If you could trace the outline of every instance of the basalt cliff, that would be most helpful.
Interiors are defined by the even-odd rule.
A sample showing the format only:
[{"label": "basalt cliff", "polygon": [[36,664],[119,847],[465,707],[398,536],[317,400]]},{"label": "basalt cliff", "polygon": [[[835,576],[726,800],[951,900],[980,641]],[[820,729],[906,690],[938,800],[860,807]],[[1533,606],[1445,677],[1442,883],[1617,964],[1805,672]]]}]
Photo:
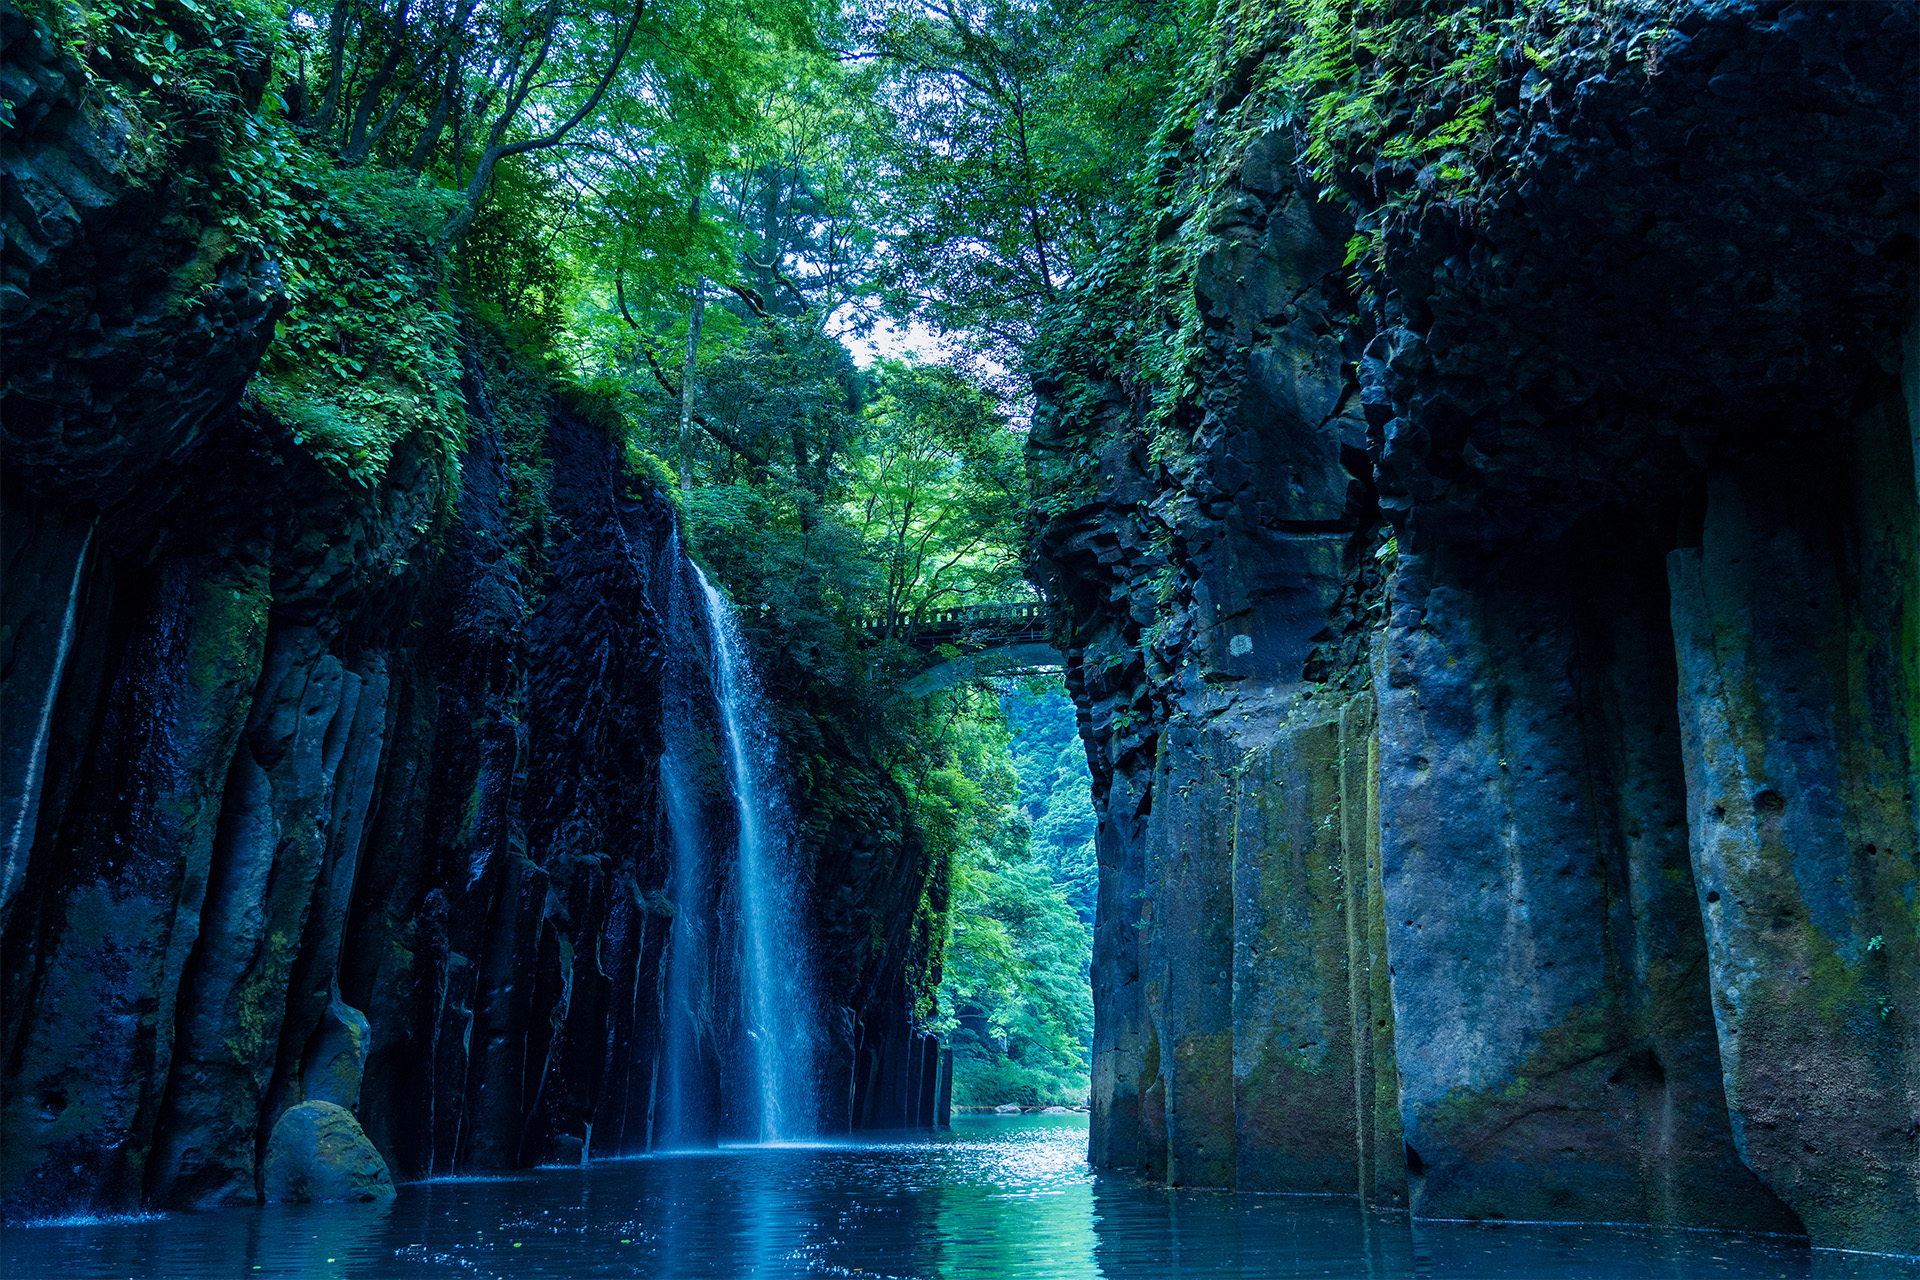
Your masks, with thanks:
[{"label": "basalt cliff", "polygon": [[[1262,70],[1303,36],[1296,26],[1226,60],[1192,131],[1173,138],[1143,262],[1180,241],[1193,252],[1126,322],[1176,338],[1190,305],[1188,358],[1171,391],[1089,300],[1043,371],[1030,455],[1043,514],[1035,545],[1094,767],[1101,877],[1095,960],[1093,1162],[1190,1185],[1354,1194],[1427,1217],[1608,1220],[1810,1233],[1814,1244],[1909,1253],[1920,1247],[1920,895],[1915,798],[1920,769],[1920,556],[1916,556],[1920,354],[1916,325],[1917,14],[1910,4],[1703,3],[1637,6],[1564,36],[1553,57],[1501,52],[1486,151],[1431,161],[1352,152],[1312,174],[1313,123],[1261,97]],[[1449,165],[1482,175],[1470,198],[1448,199]],[[1404,124],[1428,106],[1387,101]]]},{"label": "basalt cliff", "polygon": [[[246,390],[286,304],[280,263],[236,238],[205,195],[220,184],[211,146],[188,130],[163,131],[10,6],[0,11],[0,84],[11,110],[5,138],[3,791],[0,878],[0,1205],[8,1216],[249,1202],[286,1191],[272,1152],[335,1130],[371,1145],[379,1179],[505,1169],[648,1149],[660,1131],[667,941],[677,909],[659,764],[669,703],[715,741],[712,658],[670,502],[630,468],[592,412],[530,376],[471,324],[449,342],[457,434],[399,433],[381,467],[353,474],[327,464],[299,427]],[[931,870],[885,778],[829,736],[812,747],[872,793],[859,814],[796,796],[813,878],[840,891],[806,904],[826,984],[826,1126],[926,1122],[937,1056],[912,1022],[907,971],[927,954],[923,902]],[[709,1141],[727,1126],[728,1061],[744,1032],[727,993],[736,960],[710,933],[679,1015],[692,1027],[678,1138]],[[731,802],[716,745],[692,769],[715,847],[731,839]]]}]

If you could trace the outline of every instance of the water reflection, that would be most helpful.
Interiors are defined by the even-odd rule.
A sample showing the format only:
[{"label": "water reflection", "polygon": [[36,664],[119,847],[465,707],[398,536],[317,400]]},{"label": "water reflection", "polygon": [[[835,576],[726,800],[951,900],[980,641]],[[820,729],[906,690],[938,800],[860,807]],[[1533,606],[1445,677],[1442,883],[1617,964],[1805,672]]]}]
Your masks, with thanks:
[{"label": "water reflection", "polygon": [[453,1179],[406,1186],[391,1204],[269,1207],[100,1222],[9,1226],[0,1238],[0,1271],[7,1277],[385,1277],[845,1277],[926,1280],[1015,1277],[1021,1280],[1162,1280],[1169,1277],[1745,1277],[1920,1278],[1920,1263],[1819,1252],[1789,1240],[1581,1225],[1504,1227],[1422,1222],[1369,1214],[1346,1200],[1171,1190],[1117,1177],[1092,1178],[1082,1163],[1087,1130],[1081,1116],[959,1121],[953,1133],[857,1143],[805,1143],[666,1153],[494,1179]]}]

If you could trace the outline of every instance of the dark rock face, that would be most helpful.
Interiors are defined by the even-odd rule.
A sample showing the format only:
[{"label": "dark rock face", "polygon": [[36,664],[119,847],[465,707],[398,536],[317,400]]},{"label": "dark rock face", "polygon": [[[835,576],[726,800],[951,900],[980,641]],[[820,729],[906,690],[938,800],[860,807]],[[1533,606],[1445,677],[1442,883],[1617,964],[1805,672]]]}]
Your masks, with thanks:
[{"label": "dark rock face", "polygon": [[32,478],[37,488],[104,506],[130,493],[140,476],[124,464],[130,452],[152,466],[184,458],[200,446],[222,411],[236,403],[285,308],[275,264],[236,249],[195,189],[194,161],[210,157],[181,154],[155,125],[122,108],[113,93],[89,90],[83,72],[35,32],[20,11],[11,7],[0,17],[6,95],[15,121],[0,157],[8,185],[4,282],[0,284],[0,312],[8,331],[9,410],[3,436],[10,475]]},{"label": "dark rock face", "polygon": [[862,758],[851,745],[820,731],[831,726],[824,718],[799,718],[788,751],[812,762],[797,788],[804,845],[813,850],[820,940],[819,972],[832,977],[826,1033],[829,1045],[823,1119],[828,1130],[932,1126],[941,1055],[938,1038],[921,1032],[916,1016],[916,994],[938,984],[938,970],[929,972],[934,914],[948,909],[946,874],[925,851],[897,782]]},{"label": "dark rock face", "polygon": [[[22,579],[57,588],[36,599],[8,593],[29,620],[8,635],[48,650],[48,616],[69,629],[27,845],[7,919],[7,1202],[15,1212],[75,1204],[218,1204],[256,1200],[268,1133],[303,1103],[355,1108],[370,1140],[401,1178],[647,1149],[658,1137],[667,961],[676,911],[710,909],[718,897],[676,903],[659,773],[667,649],[693,655],[688,700],[709,730],[715,724],[701,615],[670,604],[693,591],[664,499],[633,487],[599,429],[561,411],[546,433],[558,537],[535,566],[505,524],[505,457],[480,416],[436,568],[357,591],[311,569],[281,573],[283,539],[333,541],[295,518],[259,541],[251,564],[212,550],[146,560],[92,547],[75,589],[70,523],[27,494],[7,508],[13,561],[55,566]],[[927,863],[911,851],[873,866],[838,908],[883,931],[832,1003],[846,1012],[829,1123],[898,1123],[900,1064],[920,1049],[903,980]],[[695,1140],[719,1133],[736,1017],[728,938],[709,928],[689,935],[706,979],[684,1103]],[[430,562],[432,495],[373,495],[343,524],[393,536]],[[705,835],[715,859],[729,846],[731,808],[713,750]],[[827,841],[822,876],[874,856],[871,835],[845,829]],[[323,474],[307,468],[317,493],[286,492],[287,511],[335,515]],[[400,467],[388,484],[429,483],[438,470]],[[270,435],[274,424],[234,418],[225,430]],[[46,660],[14,668],[45,681]]]},{"label": "dark rock face", "polygon": [[1656,66],[1644,75],[1629,66],[1622,37],[1589,43],[1546,76],[1533,72],[1500,89],[1501,135],[1489,167],[1509,166],[1499,197],[1471,218],[1440,210],[1388,233],[1389,278],[1361,368],[1383,507],[1480,538],[1560,533],[1596,505],[1669,501],[1720,454],[1868,411],[1884,391],[1892,337],[1911,319],[1914,216],[1915,14],[1905,5],[1737,3],[1693,5],[1674,14]]},{"label": "dark rock face", "polygon": [[[1044,531],[1042,569],[1053,596],[1073,605],[1068,673],[1093,758],[1101,877],[1096,930],[1093,1161],[1187,1183],[1301,1191],[1351,1191],[1359,1179],[1388,1202],[1405,1195],[1397,1112],[1391,1104],[1391,1009],[1385,1000],[1378,843],[1369,833],[1372,704],[1354,640],[1378,613],[1381,576],[1373,554],[1377,521],[1355,381],[1336,318],[1351,309],[1339,271],[1343,227],[1297,188],[1269,142],[1252,158],[1196,285],[1210,345],[1189,461],[1178,470],[1151,462],[1120,388],[1096,411],[1100,476],[1095,500],[1055,518]],[[1081,448],[1067,419],[1041,415],[1034,432],[1036,450]]]},{"label": "dark rock face", "polygon": [[[8,12],[1,82],[18,112],[7,142],[4,560],[4,863],[0,863],[0,1209],[10,1217],[90,1207],[185,1206],[354,1195],[401,1178],[647,1149],[660,1134],[664,990],[676,914],[712,905],[675,902],[659,765],[669,677],[696,728],[715,724],[704,621],[674,601],[696,597],[668,501],[632,480],[604,431],[554,403],[512,460],[476,336],[468,342],[468,447],[454,460],[417,437],[401,441],[377,484],[343,482],[241,393],[279,310],[271,271],[186,223],[200,214],[168,169],[194,160],[114,148],[116,121]],[[837,1063],[839,1122],[887,1122],[898,1090],[852,1060],[904,1061],[917,1050],[904,985],[928,863],[915,845],[819,912],[823,937],[843,916],[877,939],[828,994],[847,1022]],[[686,1105],[698,1135],[715,1136],[737,1022],[727,938],[689,928],[681,947],[707,976],[707,1011],[693,1023]],[[876,851],[874,833],[847,824],[812,847],[829,876]],[[528,465],[545,469],[546,534],[513,507]],[[731,801],[719,780],[709,800],[708,857],[725,862]]]},{"label": "dark rock face", "polygon": [[1683,37],[1657,76],[1608,75],[1605,46],[1501,106],[1512,191],[1492,209],[1398,226],[1366,295],[1348,295],[1339,258],[1347,223],[1295,173],[1284,137],[1260,138],[1213,201],[1193,289],[1205,328],[1196,389],[1174,408],[1175,449],[1117,368],[1091,409],[1043,378],[1034,457],[1097,456],[1098,475],[1043,526],[1038,566],[1058,602],[1100,809],[1093,1160],[1194,1184],[1348,1192],[1436,1217],[1628,1220],[1810,1232],[1817,1244],[1909,1252],[1920,1235],[1920,1024],[1916,581],[1915,22],[1910,6],[1703,5],[1673,23]]},{"label": "dark rock face", "polygon": [[1828,458],[1777,448],[1727,468],[1710,485],[1701,544],[1668,555],[1673,627],[1678,653],[1689,838],[1701,898],[1726,1088],[1741,1154],[1790,1203],[1816,1236],[1912,1252],[1920,1187],[1920,1075],[1915,1030],[1920,958],[1910,949],[1916,908],[1914,796],[1920,656],[1920,532],[1911,480],[1919,435],[1911,402],[1864,416]]},{"label": "dark rock face", "polygon": [[1608,549],[1590,569],[1569,561],[1575,546],[1487,560],[1449,552],[1403,556],[1393,583],[1395,611],[1374,658],[1380,710],[1381,844],[1406,1141],[1424,1163],[1419,1208],[1447,1216],[1563,1217],[1579,1212],[1775,1228],[1778,1209],[1735,1158],[1715,1053],[1700,918],[1689,873],[1671,649],[1644,545],[1635,569],[1624,532],[1605,526]]}]

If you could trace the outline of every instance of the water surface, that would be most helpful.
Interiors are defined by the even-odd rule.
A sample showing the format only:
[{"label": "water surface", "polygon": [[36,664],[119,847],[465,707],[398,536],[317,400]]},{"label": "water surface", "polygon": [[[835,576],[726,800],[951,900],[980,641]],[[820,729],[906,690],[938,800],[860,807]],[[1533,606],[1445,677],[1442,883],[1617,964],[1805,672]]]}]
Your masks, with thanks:
[{"label": "water surface", "polygon": [[1085,1167],[1086,1119],[1080,1115],[956,1120],[953,1131],[860,1142],[733,1147],[602,1162],[497,1179],[440,1181],[402,1186],[395,1201],[380,1205],[271,1206],[106,1222],[10,1226],[0,1241],[5,1276],[89,1280],[107,1277],[504,1277],[839,1277],[956,1280],[960,1278],[1363,1277],[1635,1278],[1644,1277],[1918,1277],[1920,1264],[1824,1252],[1789,1239],[1586,1225],[1508,1226],[1415,1222],[1336,1199],[1171,1190],[1116,1176],[1093,1177]]}]

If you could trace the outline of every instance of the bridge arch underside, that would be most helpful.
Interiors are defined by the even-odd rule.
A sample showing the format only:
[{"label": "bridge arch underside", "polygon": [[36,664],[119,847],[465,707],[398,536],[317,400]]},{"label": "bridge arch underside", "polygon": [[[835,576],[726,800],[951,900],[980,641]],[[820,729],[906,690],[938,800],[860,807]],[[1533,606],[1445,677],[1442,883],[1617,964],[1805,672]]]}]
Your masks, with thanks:
[{"label": "bridge arch underside", "polygon": [[1045,641],[1024,640],[995,646],[942,661],[912,677],[904,686],[907,692],[916,697],[923,697],[960,682],[991,676],[1027,674],[1062,668],[1064,660],[1060,651]]}]

